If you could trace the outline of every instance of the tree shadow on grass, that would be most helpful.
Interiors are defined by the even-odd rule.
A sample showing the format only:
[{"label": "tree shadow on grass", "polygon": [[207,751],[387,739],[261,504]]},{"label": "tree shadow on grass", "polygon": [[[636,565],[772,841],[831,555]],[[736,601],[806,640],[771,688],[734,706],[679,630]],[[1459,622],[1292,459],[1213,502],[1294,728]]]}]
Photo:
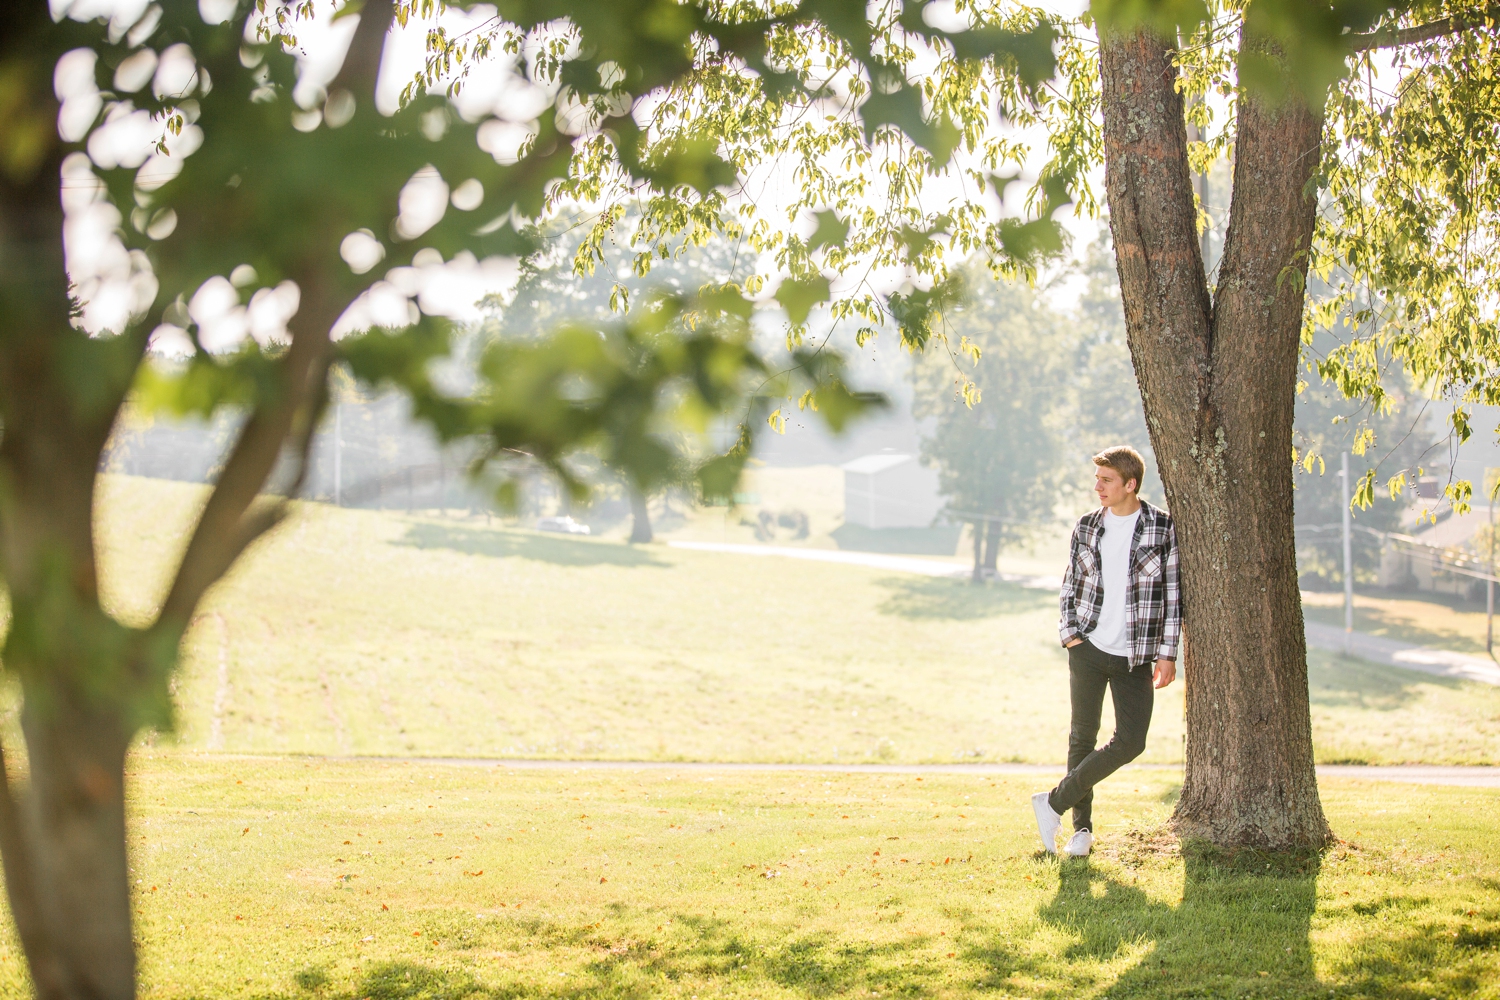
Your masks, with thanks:
[{"label": "tree shadow on grass", "polygon": [[1463,682],[1457,679],[1425,674],[1356,659],[1346,659],[1334,653],[1308,649],[1309,693],[1311,704],[1327,707],[1356,707],[1379,711],[1390,711],[1404,707],[1421,697],[1420,685],[1457,689]]},{"label": "tree shadow on grass", "polygon": [[587,566],[608,565],[632,567],[663,567],[669,565],[645,548],[598,540],[583,540],[560,535],[552,536],[518,531],[443,525],[419,522],[409,525],[406,535],[390,544],[421,549],[447,549],[466,554],[502,558],[517,557],[567,566]]},{"label": "tree shadow on grass", "polygon": [[978,620],[1028,612],[1056,605],[1056,595],[999,581],[993,581],[977,587],[965,579],[916,577],[903,576],[881,579],[876,584],[890,592],[877,610],[882,614],[914,620]]},{"label": "tree shadow on grass", "polygon": [[[1019,949],[1004,940],[983,942],[970,950],[969,958],[989,967],[981,986],[998,990],[1015,988],[1017,979],[1055,982],[1076,993],[1104,990],[1111,996],[1181,997],[1238,996],[1269,990],[1270,995],[1305,997],[1322,991],[1314,970],[1309,935],[1316,904],[1317,854],[1290,857],[1245,851],[1231,857],[1189,848],[1186,855],[1183,900],[1175,906],[1154,899],[1124,876],[1109,873],[1085,860],[1067,860],[1060,865],[1057,895],[1037,912],[1042,928],[1061,933],[1066,944],[1037,950]],[[1129,968],[1111,980],[1107,968],[1124,960]],[[1120,859],[1128,872],[1135,845],[1124,850]]]},{"label": "tree shadow on grass", "polygon": [[543,966],[538,971],[511,977],[500,967],[499,982],[482,983],[471,974],[407,961],[387,962],[372,967],[352,986],[334,992],[320,969],[305,970],[293,977],[297,992],[262,1000],[519,1000],[524,997],[557,1000],[642,1000],[680,992],[679,983],[692,982],[694,991],[748,993],[769,986],[776,994],[815,998],[867,993],[929,995],[943,972],[921,954],[929,939],[915,934],[906,940],[883,942],[853,941],[827,933],[804,933],[768,940],[745,935],[742,929],[722,919],[680,914],[670,918],[677,930],[669,940],[610,939],[604,932],[543,921],[537,927],[541,946],[591,950],[595,957],[570,967],[565,976]]},{"label": "tree shadow on grass", "polygon": [[[645,955],[630,975],[646,974],[652,982],[676,980],[686,975],[740,985],[758,982],[775,983],[778,992],[814,998],[872,991],[888,995],[893,992],[925,994],[939,971],[923,963],[920,953],[927,940],[915,935],[903,941],[853,941],[825,932],[794,933],[769,941],[748,936],[725,920],[692,915],[677,915],[673,923],[694,933],[692,938],[668,951],[653,951]],[[600,961],[592,969],[601,982],[622,980],[618,975],[611,976],[608,962]],[[628,963],[628,955],[614,961]]]}]

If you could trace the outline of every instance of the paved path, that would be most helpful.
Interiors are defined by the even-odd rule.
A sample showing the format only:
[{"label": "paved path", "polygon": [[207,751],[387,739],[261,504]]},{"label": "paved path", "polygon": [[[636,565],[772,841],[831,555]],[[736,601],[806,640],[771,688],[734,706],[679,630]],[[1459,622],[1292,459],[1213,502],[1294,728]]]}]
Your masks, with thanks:
[{"label": "paved path", "polygon": [[959,563],[906,556],[837,550],[776,546],[686,541],[671,541],[667,544],[672,548],[760,556],[778,556],[813,561],[828,562],[862,566],[930,576],[963,576],[969,574],[969,567]]},{"label": "paved path", "polygon": [[[1500,664],[1486,656],[1477,656],[1413,644],[1355,632],[1350,645],[1354,655],[1368,661],[1434,675],[1500,686]],[[959,563],[903,556],[833,550],[723,543],[673,541],[668,544],[678,548],[762,556],[773,556],[856,565],[931,576],[968,576],[970,569]],[[1344,632],[1340,628],[1315,622],[1306,622],[1307,643],[1313,647],[1338,652],[1344,649]],[[1055,591],[1061,586],[1061,577],[1000,574],[999,579],[1025,587]]]},{"label": "paved path", "polygon": [[[683,549],[760,556],[779,556],[812,561],[828,562],[913,573],[926,576],[969,578],[972,567],[966,563],[906,556],[852,551],[744,544],[683,541],[669,541],[668,546]],[[1026,587],[1056,591],[1060,589],[1062,577],[1032,576],[1001,573],[998,579]]]},{"label": "paved path", "polygon": [[[1478,656],[1443,650],[1355,632],[1349,639],[1353,656],[1370,661],[1440,676],[1500,685],[1500,665],[1487,656]],[[1322,623],[1306,622],[1307,644],[1322,649],[1343,652],[1345,635],[1343,629]]]},{"label": "paved path", "polygon": [[[791,772],[856,774],[1057,775],[1064,771],[1063,765],[1007,763],[941,764],[911,764],[772,763],[552,760],[440,757],[330,757],[340,762],[399,763],[427,766],[486,767],[517,770],[592,771]],[[1474,787],[1500,788],[1500,767],[1407,765],[1391,766],[1319,765],[1319,777]],[[1180,764],[1131,764],[1123,770],[1180,774]]]}]

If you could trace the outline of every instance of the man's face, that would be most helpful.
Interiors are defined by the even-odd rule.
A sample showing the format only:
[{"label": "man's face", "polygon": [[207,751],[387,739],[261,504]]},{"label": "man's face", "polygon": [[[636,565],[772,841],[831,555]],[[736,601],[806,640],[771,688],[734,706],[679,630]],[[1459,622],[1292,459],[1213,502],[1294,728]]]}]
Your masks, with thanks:
[{"label": "man's face", "polygon": [[1126,500],[1129,495],[1126,485],[1134,485],[1134,481],[1126,482],[1118,471],[1110,467],[1096,466],[1095,491],[1102,507],[1112,507]]}]

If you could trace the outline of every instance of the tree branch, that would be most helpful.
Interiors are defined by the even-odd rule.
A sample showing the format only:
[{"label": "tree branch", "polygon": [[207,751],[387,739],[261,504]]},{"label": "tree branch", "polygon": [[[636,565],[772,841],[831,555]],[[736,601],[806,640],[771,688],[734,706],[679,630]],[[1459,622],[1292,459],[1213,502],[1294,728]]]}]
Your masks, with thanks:
[{"label": "tree branch", "polygon": [[369,93],[372,99],[382,57],[385,40],[393,19],[393,0],[365,0],[359,14],[359,20],[348,51],[337,75],[329,85],[330,92],[338,86]]},{"label": "tree branch", "polygon": [[1482,10],[1464,14],[1458,14],[1427,23],[1406,28],[1387,26],[1376,31],[1349,36],[1352,51],[1358,52],[1403,46],[1463,32],[1471,29],[1493,26],[1500,17],[1500,3],[1492,3]]},{"label": "tree branch", "polygon": [[[286,445],[292,443],[297,455],[297,477],[288,494],[295,497],[308,471],[308,456],[317,422],[326,402],[331,326],[347,305],[319,270],[323,262],[313,261],[300,282],[303,304],[290,349],[281,363],[284,376],[279,397],[258,404],[242,430],[195,529],[157,622],[165,629],[183,629],[207,588],[220,578],[247,547],[286,516],[286,500],[260,496]],[[373,100],[384,45],[392,20],[392,0],[366,0],[353,39],[333,85],[348,87]]]},{"label": "tree branch", "polygon": [[313,311],[307,326],[294,334],[292,346],[283,362],[285,376],[278,399],[258,405],[243,428],[194,531],[157,621],[169,628],[184,628],[204,592],[227,571],[244,549],[282,519],[285,501],[260,496],[287,442],[295,437],[300,451],[296,490],[306,473],[307,454],[325,398],[331,325],[337,314],[328,315],[321,309]]}]

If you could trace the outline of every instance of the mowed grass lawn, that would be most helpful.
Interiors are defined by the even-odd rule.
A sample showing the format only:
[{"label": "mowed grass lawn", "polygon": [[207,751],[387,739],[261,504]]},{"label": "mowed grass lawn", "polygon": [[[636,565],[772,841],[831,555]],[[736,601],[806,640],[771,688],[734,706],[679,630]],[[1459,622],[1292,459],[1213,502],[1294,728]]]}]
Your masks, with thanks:
[{"label": "mowed grass lawn", "polygon": [[[1067,721],[1066,661],[1055,639],[1055,595],[999,583],[983,586],[845,565],[702,552],[544,535],[484,522],[304,505],[216,587],[191,629],[176,689],[179,717],[176,746],[226,752],[731,761],[1058,761],[1064,756]],[[1313,650],[1309,658],[1315,745],[1322,761],[1480,763],[1500,761],[1500,689],[1361,663]],[[147,616],[158,600],[202,490],[185,484],[106,475],[100,501],[104,586],[113,609],[127,619]],[[1182,735],[1181,684],[1160,693],[1145,761],[1179,761]]]},{"label": "mowed grass lawn", "polygon": [[[1294,997],[1443,998],[1500,996],[1500,840],[1493,823],[1500,792],[1325,780],[1322,796],[1342,843],[1317,858],[1183,856],[1158,830],[1178,787],[1170,771],[1124,771],[1099,789],[1100,846],[1092,859],[1060,861],[1039,855],[1026,795],[1049,780],[980,775],[531,770],[392,762],[322,761],[143,752],[132,759],[130,841],[143,997],[317,1000],[473,1000],[692,997]],[[13,938],[0,945],[0,995],[21,996],[25,986]]]}]

